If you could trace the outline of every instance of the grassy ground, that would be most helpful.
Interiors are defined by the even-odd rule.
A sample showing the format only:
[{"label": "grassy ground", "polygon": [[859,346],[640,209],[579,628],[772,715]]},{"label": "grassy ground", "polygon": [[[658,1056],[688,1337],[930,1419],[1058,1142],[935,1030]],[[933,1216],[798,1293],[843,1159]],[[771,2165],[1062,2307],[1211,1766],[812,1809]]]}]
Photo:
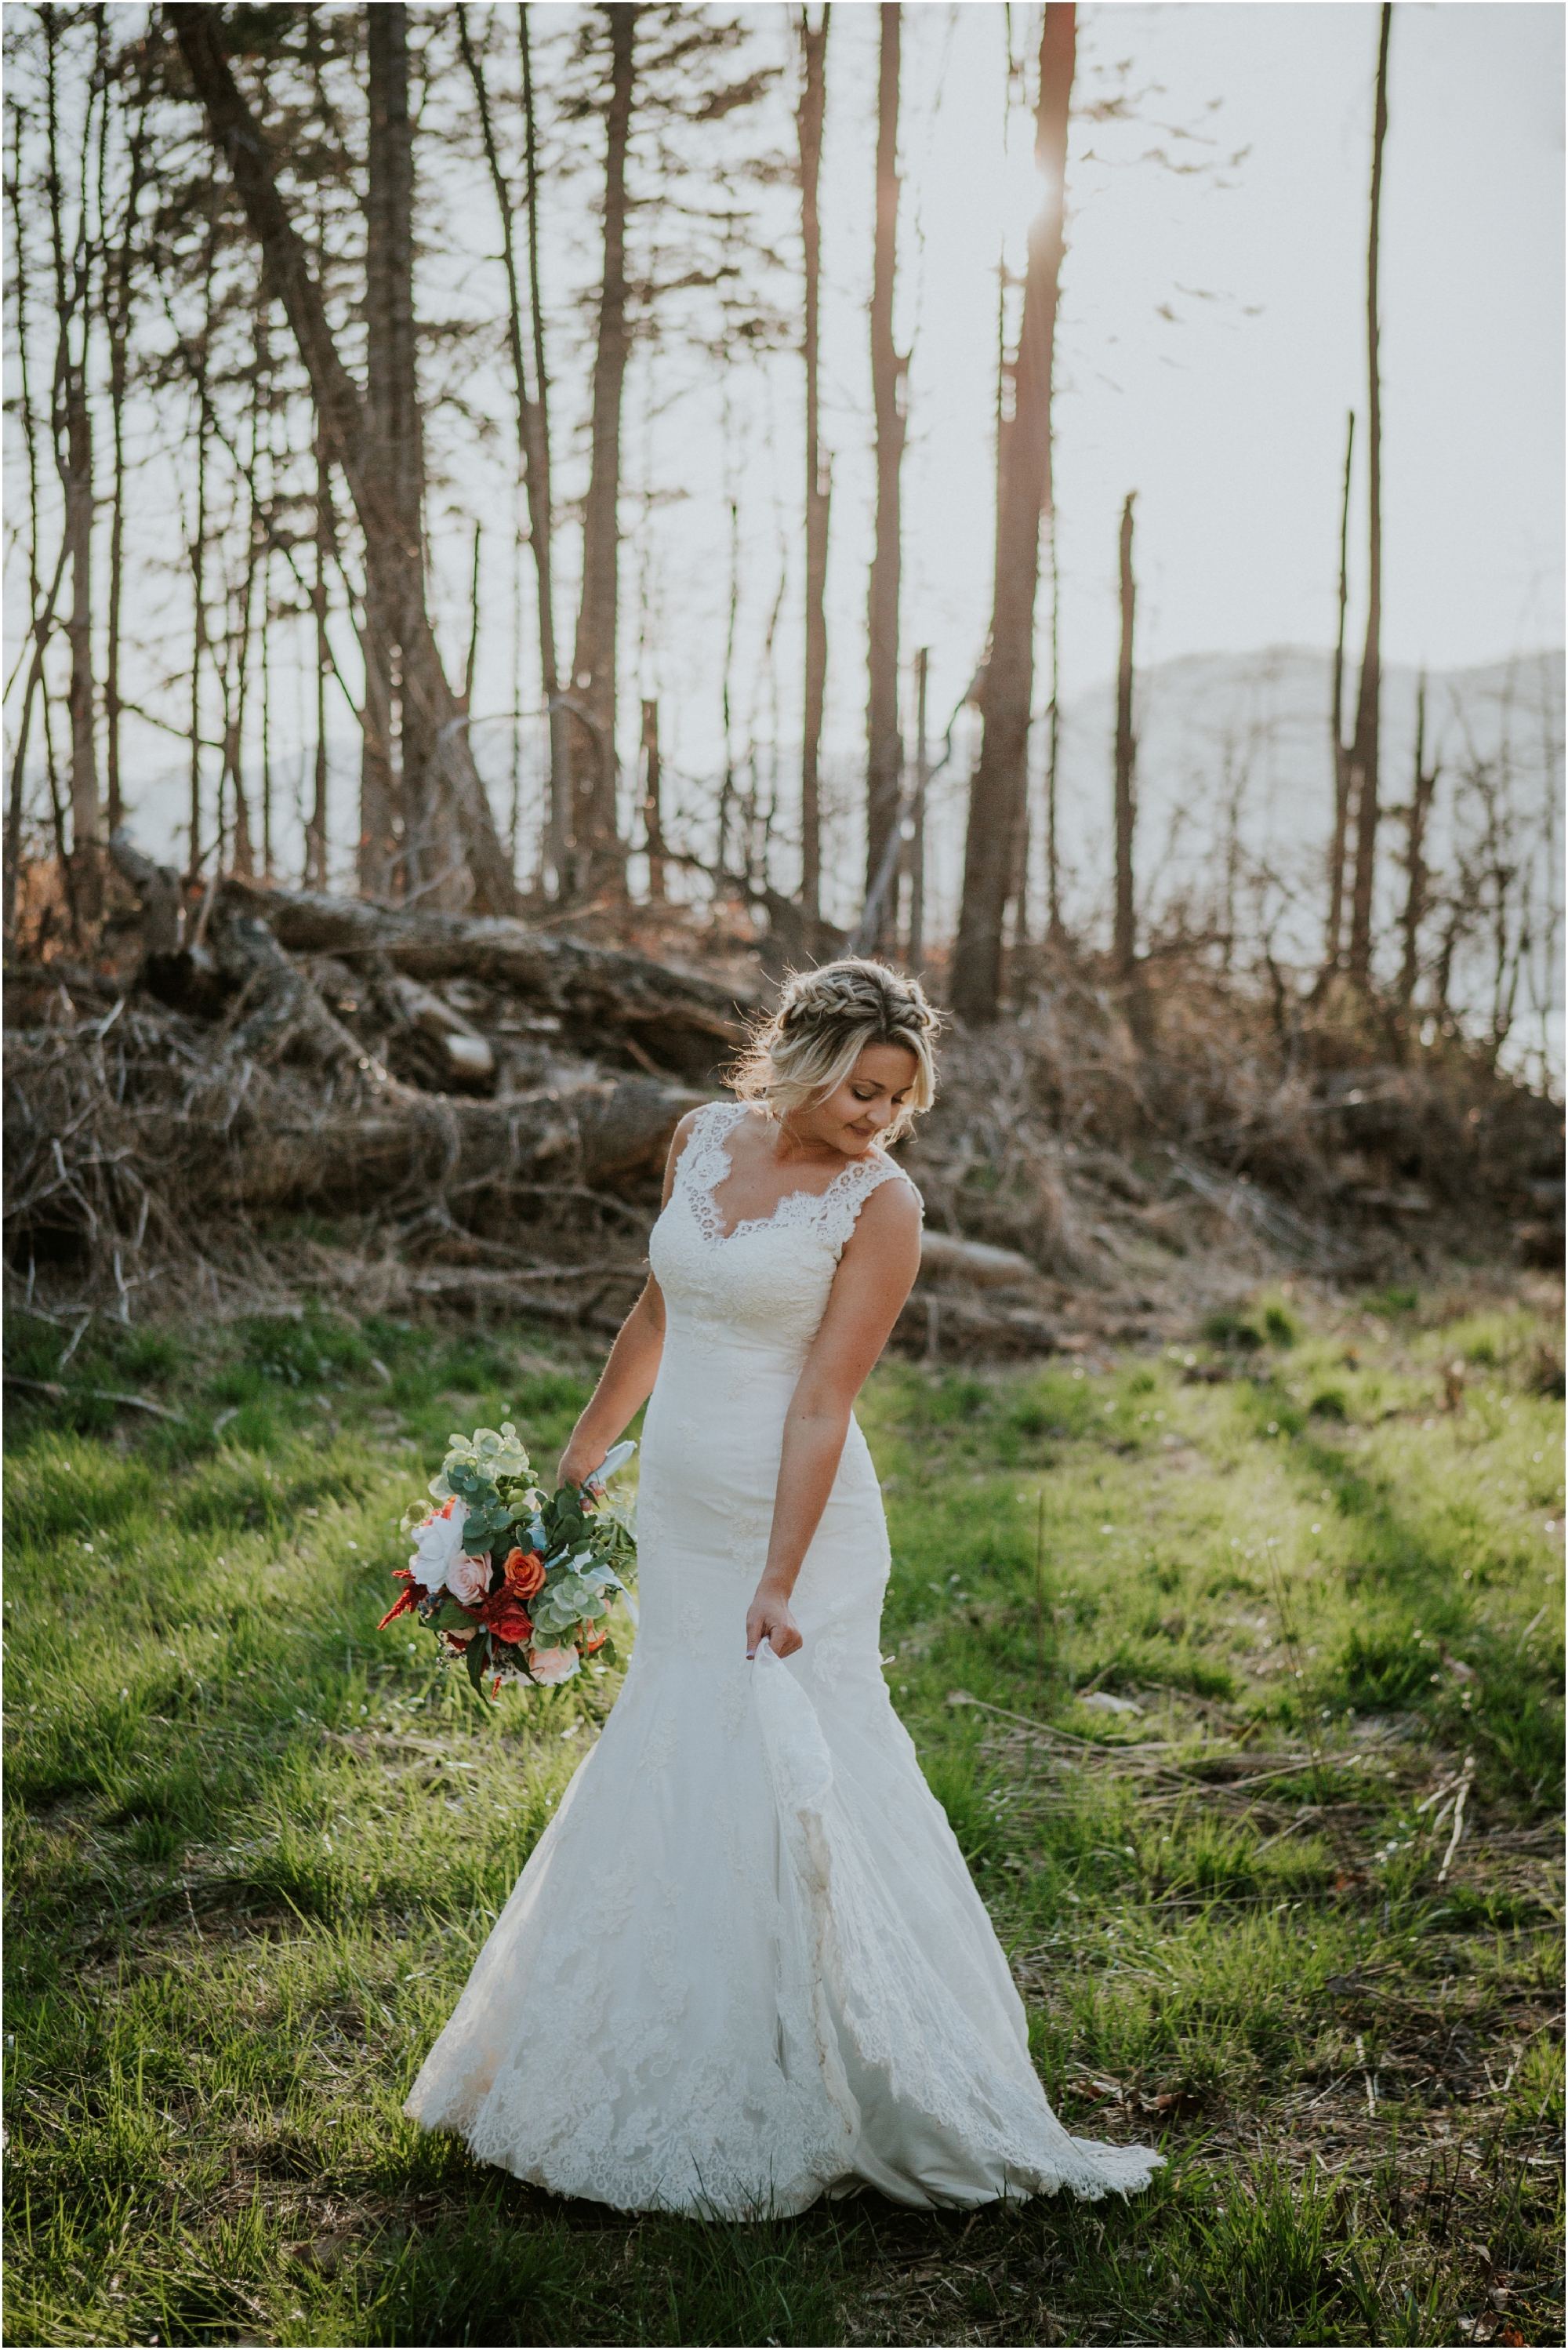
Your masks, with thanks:
[{"label": "grassy ground", "polygon": [[774,2227],[708,2227],[556,2203],[413,2134],[398,2106],[497,1909],[614,1695],[614,1673],[487,1711],[400,1626],[380,1635],[400,1513],[453,1428],[511,1414],[546,1460],[586,1393],[584,1368],[517,1332],[469,1336],[306,1318],[198,1336],[89,1330],[61,1368],[71,1331],[13,1316],[11,1371],[65,1391],[12,1388],[7,1507],[9,2341],[20,2344],[1561,2343],[1559,2222],[1562,1417],[1544,1325],[1517,1302],[1480,1293],[1312,1305],[1280,1297],[1165,1356],[988,1378],[885,1367],[862,1411],[888,1489],[896,1565],[886,1623],[888,1680],[1014,1960],[1042,2077],[1080,2131],[1159,2139],[1172,2158],[1155,2191],[1128,2208],[1045,2203],[950,2219],[854,2199]]}]

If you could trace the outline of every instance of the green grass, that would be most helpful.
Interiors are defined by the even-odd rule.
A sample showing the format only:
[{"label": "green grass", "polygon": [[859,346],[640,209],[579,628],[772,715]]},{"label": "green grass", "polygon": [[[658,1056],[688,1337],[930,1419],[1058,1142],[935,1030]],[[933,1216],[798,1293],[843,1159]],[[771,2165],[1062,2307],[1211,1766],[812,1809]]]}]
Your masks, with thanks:
[{"label": "green grass", "polygon": [[[1127,2207],[1045,2202],[950,2218],[857,2199],[755,2229],[624,2217],[526,2190],[400,2119],[404,2091],[618,1686],[613,1671],[489,1711],[400,1625],[381,1634],[400,1514],[455,1428],[511,1415],[546,1463],[586,1396],[589,1368],[520,1331],[474,1335],[310,1314],[196,1335],[91,1326],[62,1367],[73,1328],[13,1316],[10,1369],[65,1388],[57,1402],[15,1388],[7,1434],[9,2340],[16,2343],[1367,2343],[1560,2342],[1558,2137],[1563,2109],[1555,1814],[1561,1797],[1562,1421],[1539,1322],[1524,1306],[1389,1293],[1336,1310],[1270,1294],[1168,1356],[992,1378],[884,1366],[861,1410],[887,1487],[895,1565],[884,1626],[889,1683],[1013,1960],[1042,2078],[1080,2133],[1159,2138],[1172,2160],[1151,2194]],[[1467,1755],[1466,1832],[1441,1876]],[[169,1419],[102,1400],[138,1392]]]}]

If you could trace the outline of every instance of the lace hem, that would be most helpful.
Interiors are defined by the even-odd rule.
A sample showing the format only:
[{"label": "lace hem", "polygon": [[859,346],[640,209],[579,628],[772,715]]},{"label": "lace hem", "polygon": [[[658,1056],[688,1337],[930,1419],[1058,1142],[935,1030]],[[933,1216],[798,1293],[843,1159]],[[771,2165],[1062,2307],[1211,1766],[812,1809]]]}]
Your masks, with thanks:
[{"label": "lace hem", "polygon": [[904,1170],[880,1153],[872,1153],[844,1167],[820,1193],[804,1189],[784,1196],[768,1215],[742,1219],[726,1232],[715,1193],[733,1168],[726,1139],[748,1111],[745,1103],[721,1101],[700,1111],[676,1171],[676,1189],[686,1201],[704,1242],[715,1248],[748,1234],[773,1230],[819,1230],[836,1251],[848,1242],[864,1202],[885,1182],[895,1180],[906,1182],[920,1201],[919,1191]]},{"label": "lace hem", "polygon": [[1023,2046],[1002,2059],[957,2008],[940,1976],[901,1923],[867,1842],[836,1792],[832,1757],[812,1701],[764,1642],[757,1656],[753,1687],[781,1834],[802,1912],[801,1930],[812,1955],[814,1979],[830,1993],[833,2009],[863,2066],[885,2079],[892,2097],[975,2152],[981,2172],[1003,2172],[1013,2193],[1053,2193],[1064,2186],[1082,2200],[1141,2190],[1166,2158],[1149,2147],[1114,2146],[1072,2137],[1052,2111]]}]

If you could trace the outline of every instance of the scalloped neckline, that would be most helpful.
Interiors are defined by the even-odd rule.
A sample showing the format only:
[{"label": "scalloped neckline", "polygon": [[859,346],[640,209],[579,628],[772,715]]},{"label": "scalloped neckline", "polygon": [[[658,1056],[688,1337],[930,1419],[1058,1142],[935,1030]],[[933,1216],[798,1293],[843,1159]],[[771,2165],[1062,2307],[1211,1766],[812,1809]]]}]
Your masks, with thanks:
[{"label": "scalloped neckline", "polygon": [[[693,1158],[685,1189],[703,1242],[716,1248],[748,1233],[767,1230],[779,1222],[784,1211],[802,1200],[826,1204],[836,1189],[868,1163],[897,1169],[883,1154],[867,1153],[864,1158],[848,1160],[819,1192],[804,1186],[782,1196],[768,1215],[742,1218],[727,1231],[719,1228],[722,1212],[715,1197],[718,1186],[734,1170],[726,1139],[750,1113],[744,1104],[735,1104],[722,1128],[703,1139],[693,1133],[680,1166],[685,1172],[687,1157]],[[704,1164],[710,1156],[721,1164],[710,1174]]]}]

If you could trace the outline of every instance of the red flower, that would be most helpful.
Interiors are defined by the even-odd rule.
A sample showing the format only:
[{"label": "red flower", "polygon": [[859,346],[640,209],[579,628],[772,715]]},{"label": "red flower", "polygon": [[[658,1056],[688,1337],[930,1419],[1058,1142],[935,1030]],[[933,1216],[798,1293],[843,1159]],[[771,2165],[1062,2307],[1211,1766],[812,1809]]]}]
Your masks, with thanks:
[{"label": "red flower", "polygon": [[500,1639],[513,1645],[524,1645],[531,1639],[533,1628],[531,1620],[507,1585],[487,1600],[480,1612],[482,1620],[486,1623]]},{"label": "red flower", "polygon": [[508,1555],[504,1563],[505,1589],[512,1593],[519,1603],[525,1603],[536,1594],[545,1580],[545,1561],[539,1554],[514,1548]]},{"label": "red flower", "polygon": [[605,1645],[609,1637],[609,1629],[607,1625],[596,1633],[590,1632],[580,1645],[580,1652],[586,1656],[594,1654]]},{"label": "red flower", "polygon": [[403,1613],[414,1608],[422,1594],[422,1589],[414,1586],[410,1568],[394,1570],[397,1578],[404,1580],[407,1586],[387,1615],[381,1619],[377,1628],[383,1629]]}]

